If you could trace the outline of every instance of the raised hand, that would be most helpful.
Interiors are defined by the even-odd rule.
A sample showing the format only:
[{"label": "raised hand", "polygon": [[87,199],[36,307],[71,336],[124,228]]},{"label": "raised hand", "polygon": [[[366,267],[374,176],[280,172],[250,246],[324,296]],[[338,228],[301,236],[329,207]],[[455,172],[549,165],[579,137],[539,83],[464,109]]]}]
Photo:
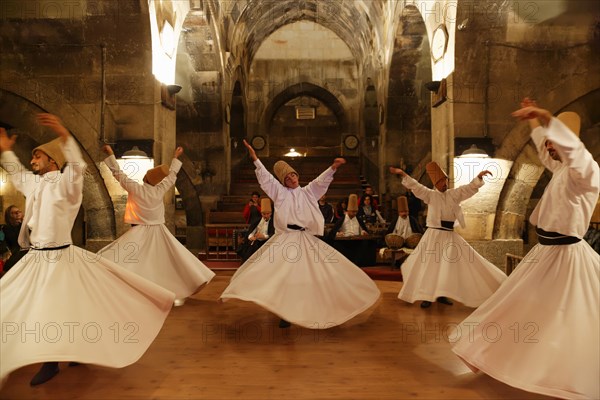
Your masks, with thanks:
[{"label": "raised hand", "polygon": [[537,107],[533,101],[527,98],[520,104],[525,105],[525,106],[511,113],[512,116],[521,120],[525,120],[538,119],[543,126],[547,126],[550,121],[553,115],[547,110]]},{"label": "raised hand", "polygon": [[37,115],[38,124],[48,127],[54,131],[61,139],[66,140],[70,135],[69,131],[62,125],[62,123],[58,117],[52,114],[46,113],[41,113]]},{"label": "raised hand", "polygon": [[336,158],[331,166],[333,170],[337,170],[340,166],[346,163],[346,160],[343,158]]},{"label": "raised hand", "polygon": [[109,156],[114,154],[113,150],[111,146],[107,144],[105,144],[101,149],[103,152]]},{"label": "raised hand", "polygon": [[244,145],[248,150],[249,155],[253,161],[256,161],[258,158],[255,151],[249,143],[244,139],[243,141]]},{"label": "raised hand", "polygon": [[174,152],[174,158],[178,158],[180,156],[184,153],[183,147],[180,146],[176,148]]},{"label": "raised hand", "polygon": [[492,173],[488,170],[483,170],[485,171],[481,171],[477,176],[480,180],[481,179],[485,176],[487,175],[492,176]]},{"label": "raised hand", "polygon": [[389,169],[390,173],[394,174],[398,174],[402,176],[407,176],[408,174],[400,168],[390,167]]},{"label": "raised hand", "polygon": [[9,137],[8,134],[4,128],[0,128],[0,152],[8,151],[12,151],[12,149],[16,141],[17,135],[13,135],[12,137]]}]

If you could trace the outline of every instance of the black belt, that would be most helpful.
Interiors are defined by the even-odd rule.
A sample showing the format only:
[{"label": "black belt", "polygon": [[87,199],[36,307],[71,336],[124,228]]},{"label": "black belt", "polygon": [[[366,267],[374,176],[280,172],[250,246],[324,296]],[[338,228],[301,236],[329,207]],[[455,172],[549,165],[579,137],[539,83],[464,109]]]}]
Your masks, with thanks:
[{"label": "black belt", "polygon": [[538,242],[542,245],[567,245],[576,243],[582,240],[576,237],[566,235],[556,232],[547,232],[540,228],[536,227],[536,232],[538,236]]},{"label": "black belt", "polygon": [[442,220],[441,223],[442,227],[434,227],[431,229],[435,229],[449,231],[453,231],[454,225],[454,221],[446,221]]},{"label": "black belt", "polygon": [[306,229],[304,228],[294,224],[288,224],[287,227],[289,229],[301,231],[303,231]]},{"label": "black belt", "polygon": [[64,245],[55,247],[37,248],[33,248],[32,246],[31,250],[43,251],[58,250],[66,248],[70,246],[71,246],[71,244],[68,244]]}]

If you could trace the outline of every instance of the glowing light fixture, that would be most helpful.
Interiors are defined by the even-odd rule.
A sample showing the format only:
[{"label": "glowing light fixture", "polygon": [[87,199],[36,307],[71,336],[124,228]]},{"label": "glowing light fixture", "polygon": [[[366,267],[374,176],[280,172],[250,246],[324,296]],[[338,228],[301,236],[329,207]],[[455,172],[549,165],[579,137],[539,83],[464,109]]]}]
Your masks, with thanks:
[{"label": "glowing light fixture", "polygon": [[290,148],[290,151],[283,156],[288,157],[293,157],[291,158],[298,157],[302,157],[303,155],[295,150],[294,148]]},{"label": "glowing light fixture", "polygon": [[459,157],[462,158],[489,158],[489,156],[485,151],[485,150],[478,148],[474,143],[473,145],[462,153]]},{"label": "glowing light fixture", "polygon": [[134,145],[132,149],[125,152],[123,154],[121,158],[126,159],[149,159],[148,155],[143,151],[138,148],[139,147]]}]

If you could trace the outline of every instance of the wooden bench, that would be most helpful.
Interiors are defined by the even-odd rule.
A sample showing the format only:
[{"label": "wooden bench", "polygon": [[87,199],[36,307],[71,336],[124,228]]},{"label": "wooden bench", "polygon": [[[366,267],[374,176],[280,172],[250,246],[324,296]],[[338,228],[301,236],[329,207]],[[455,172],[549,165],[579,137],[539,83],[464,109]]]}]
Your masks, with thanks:
[{"label": "wooden bench", "polygon": [[523,257],[508,253],[506,253],[505,270],[506,275],[509,276],[514,270],[523,258]]},{"label": "wooden bench", "polygon": [[244,219],[241,211],[237,212],[225,211],[211,211],[206,214],[205,236],[206,238],[206,248],[207,260],[234,260],[239,258],[235,252],[237,245],[234,241],[234,233],[236,230],[245,229],[248,227]]}]

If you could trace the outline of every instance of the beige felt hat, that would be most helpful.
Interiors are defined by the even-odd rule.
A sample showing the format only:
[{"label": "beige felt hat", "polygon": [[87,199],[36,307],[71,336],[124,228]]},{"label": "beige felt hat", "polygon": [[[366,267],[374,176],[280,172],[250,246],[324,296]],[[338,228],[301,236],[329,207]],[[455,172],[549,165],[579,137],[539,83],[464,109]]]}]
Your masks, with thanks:
[{"label": "beige felt hat", "polygon": [[295,173],[298,175],[297,171],[292,168],[289,164],[284,161],[277,161],[274,165],[273,169],[276,176],[279,181],[283,184],[284,184],[285,177],[290,173]]},{"label": "beige felt hat", "polygon": [[47,155],[55,161],[59,169],[63,169],[62,168],[66,162],[62,148],[61,140],[62,139],[58,138],[39,146],[32,150],[32,155],[37,150],[41,151]]},{"label": "beige felt hat", "polygon": [[262,198],[261,201],[261,212],[272,212],[271,200],[268,198]]},{"label": "beige felt hat", "polygon": [[568,111],[569,112],[562,112],[556,117],[571,130],[575,135],[579,136],[580,132],[581,125],[581,121],[579,116],[577,113]]},{"label": "beige felt hat", "polygon": [[144,180],[148,182],[150,185],[154,186],[161,182],[169,173],[169,167],[164,164],[158,166],[147,171],[146,176],[145,174]]},{"label": "beige felt hat", "polygon": [[[578,138],[580,134],[581,122],[579,115],[575,112],[567,111],[568,112],[563,112],[559,114],[556,118],[568,127]],[[537,118],[533,118],[535,119],[530,120],[530,125],[531,129],[541,126]]]}]

